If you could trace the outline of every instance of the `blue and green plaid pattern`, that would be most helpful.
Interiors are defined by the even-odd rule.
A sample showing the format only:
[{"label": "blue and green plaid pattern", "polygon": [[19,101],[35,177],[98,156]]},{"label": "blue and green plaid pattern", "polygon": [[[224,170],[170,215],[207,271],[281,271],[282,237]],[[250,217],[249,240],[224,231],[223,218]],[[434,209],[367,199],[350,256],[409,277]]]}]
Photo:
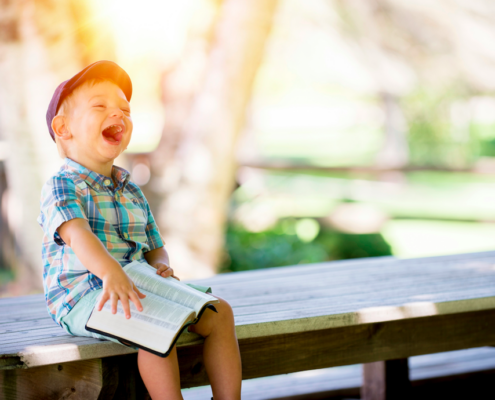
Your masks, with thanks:
[{"label": "blue and green plaid pattern", "polygon": [[70,159],[66,158],[60,170],[45,183],[42,190],[40,205],[41,209],[38,221],[44,231],[42,251],[44,289],[48,309],[52,318],[60,325],[60,319],[68,313],[81,297],[90,291],[102,288],[102,281],[86,269],[69,246],[65,245],[57,230],[61,224],[75,218],[82,218],[87,220],[93,232],[101,241],[112,256],[123,266],[135,260],[144,260],[144,253],[164,245],[147,201],[139,187],[129,180],[129,172],[114,165],[112,174],[117,186],[115,187],[111,179],[88,169]]}]

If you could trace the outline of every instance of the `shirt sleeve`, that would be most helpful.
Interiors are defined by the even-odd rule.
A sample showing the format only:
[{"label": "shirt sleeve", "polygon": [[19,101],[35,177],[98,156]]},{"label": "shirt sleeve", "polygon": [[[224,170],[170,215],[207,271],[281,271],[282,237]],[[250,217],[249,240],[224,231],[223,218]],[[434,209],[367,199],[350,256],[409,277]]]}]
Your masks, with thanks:
[{"label": "shirt sleeve", "polygon": [[88,219],[84,211],[84,208],[78,195],[74,182],[71,178],[64,176],[55,176],[48,180],[43,187],[40,203],[40,215],[38,220],[44,232],[48,237],[53,239],[59,245],[64,245],[65,243],[57,232],[57,230],[63,223],[76,218]]},{"label": "shirt sleeve", "polygon": [[153,250],[164,246],[164,242],[161,236],[152,213],[150,209],[149,205],[144,195],[143,198],[147,213],[148,217],[147,224],[145,231],[147,236],[148,244],[151,250]]}]

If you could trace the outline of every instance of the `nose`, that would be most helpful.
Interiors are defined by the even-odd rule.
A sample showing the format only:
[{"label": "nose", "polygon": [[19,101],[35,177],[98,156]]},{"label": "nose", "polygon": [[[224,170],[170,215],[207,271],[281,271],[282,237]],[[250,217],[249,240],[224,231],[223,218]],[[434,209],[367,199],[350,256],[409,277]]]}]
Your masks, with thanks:
[{"label": "nose", "polygon": [[111,117],[119,117],[123,118],[124,116],[124,114],[122,110],[121,109],[116,107],[117,108],[113,108],[110,114]]}]

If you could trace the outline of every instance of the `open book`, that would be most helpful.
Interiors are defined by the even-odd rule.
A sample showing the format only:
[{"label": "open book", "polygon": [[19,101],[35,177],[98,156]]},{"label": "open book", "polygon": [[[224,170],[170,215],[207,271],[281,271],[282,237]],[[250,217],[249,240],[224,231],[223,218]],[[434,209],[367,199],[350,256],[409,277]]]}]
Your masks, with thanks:
[{"label": "open book", "polygon": [[167,357],[180,335],[189,325],[197,323],[206,308],[216,311],[212,304],[220,302],[216,298],[193,288],[171,277],[164,278],[156,274],[156,269],[145,263],[134,261],[123,268],[135,284],[146,297],[140,300],[144,310],[139,312],[133,302],[129,301],[131,313],[131,319],[126,319],[122,306],[119,300],[116,314],[111,314],[111,302],[107,301],[100,312],[94,309],[86,325],[86,330],[118,339],[125,344],[130,344],[148,351],[162,357]]}]

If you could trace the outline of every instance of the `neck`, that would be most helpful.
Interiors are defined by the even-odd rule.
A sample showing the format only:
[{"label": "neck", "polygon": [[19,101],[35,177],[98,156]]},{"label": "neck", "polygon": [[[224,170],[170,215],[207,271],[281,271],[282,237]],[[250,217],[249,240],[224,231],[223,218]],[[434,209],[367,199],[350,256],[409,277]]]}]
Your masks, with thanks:
[{"label": "neck", "polygon": [[104,163],[96,162],[92,160],[79,159],[72,156],[67,157],[83,166],[97,173],[108,177],[112,177],[113,160],[109,161],[110,162]]}]

